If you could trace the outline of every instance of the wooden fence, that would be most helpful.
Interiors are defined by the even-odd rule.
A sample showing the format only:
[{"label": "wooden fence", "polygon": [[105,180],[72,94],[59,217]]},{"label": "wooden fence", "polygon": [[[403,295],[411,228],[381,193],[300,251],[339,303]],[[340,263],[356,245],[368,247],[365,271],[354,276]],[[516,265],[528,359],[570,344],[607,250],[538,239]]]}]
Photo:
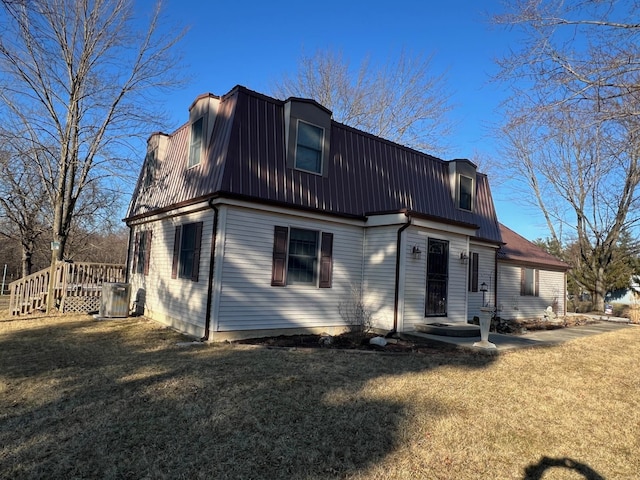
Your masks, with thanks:
[{"label": "wooden fence", "polygon": [[[100,306],[102,291],[102,283],[107,282],[125,282],[125,266],[118,264],[80,263],[59,262],[55,267],[53,292],[54,300],[53,305],[61,312],[84,312],[97,311]],[[52,269],[48,268],[9,283],[10,293],[9,309],[13,315],[29,314],[38,311],[46,311],[49,289],[49,279]]]}]

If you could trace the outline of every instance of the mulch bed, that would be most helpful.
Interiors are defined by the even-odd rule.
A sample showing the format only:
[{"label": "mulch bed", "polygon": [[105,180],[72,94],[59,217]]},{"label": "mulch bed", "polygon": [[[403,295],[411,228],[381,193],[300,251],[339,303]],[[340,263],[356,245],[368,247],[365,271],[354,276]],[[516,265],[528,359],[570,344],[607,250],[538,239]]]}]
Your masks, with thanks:
[{"label": "mulch bed", "polygon": [[389,343],[383,347],[370,344],[369,340],[377,335],[371,334],[358,334],[347,333],[340,335],[332,336],[330,345],[321,340],[327,336],[309,334],[303,335],[279,336],[240,340],[233,343],[239,344],[258,345],[269,348],[300,348],[375,351],[399,353],[412,353],[431,354],[452,352],[457,350],[457,346],[425,340],[413,341],[405,339],[388,339]]},{"label": "mulch bed", "polygon": [[504,334],[520,335],[530,331],[551,330],[567,328],[595,323],[599,321],[585,315],[574,316],[567,316],[556,321],[549,321],[540,319],[526,320],[507,320],[501,319],[496,322],[492,323],[492,327],[491,331],[495,331]]},{"label": "mulch bed", "polygon": [[[327,336],[313,334],[293,335],[286,335],[240,340],[232,343],[248,345],[256,345],[268,348],[334,349],[343,350],[376,351],[398,353],[415,353],[426,354],[449,353],[460,350],[455,345],[430,341],[426,339],[414,340],[393,338],[383,347],[370,344],[369,340],[377,335],[373,334],[350,333],[330,337],[332,342],[328,343],[322,340]],[[499,333],[518,335],[530,331],[566,328],[598,322],[587,316],[571,316],[564,319],[560,322],[551,322],[540,320],[520,320],[502,321],[497,327]],[[496,326],[492,324],[492,331],[496,331]]]}]

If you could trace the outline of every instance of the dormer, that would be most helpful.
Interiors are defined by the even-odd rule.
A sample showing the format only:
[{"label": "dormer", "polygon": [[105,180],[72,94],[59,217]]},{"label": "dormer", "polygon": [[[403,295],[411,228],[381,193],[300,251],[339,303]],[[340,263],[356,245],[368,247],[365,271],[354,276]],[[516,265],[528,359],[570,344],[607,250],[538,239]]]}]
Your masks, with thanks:
[{"label": "dormer", "polygon": [[328,171],[331,127],[331,111],[311,99],[289,98],[284,103],[286,161],[287,167],[293,169],[312,174],[326,176]]},{"label": "dormer", "polygon": [[456,207],[462,210],[469,211],[473,211],[476,200],[476,165],[466,159],[456,159],[449,162],[449,174],[451,194]]},{"label": "dormer", "polygon": [[160,162],[165,158],[169,135],[161,132],[156,132],[150,136],[147,142],[147,152],[144,165],[144,188],[149,187],[156,179],[156,174],[158,170]]},{"label": "dormer", "polygon": [[207,142],[211,137],[220,100],[218,96],[208,93],[197,97],[189,109],[189,138],[187,168],[190,168],[200,164],[207,149]]}]

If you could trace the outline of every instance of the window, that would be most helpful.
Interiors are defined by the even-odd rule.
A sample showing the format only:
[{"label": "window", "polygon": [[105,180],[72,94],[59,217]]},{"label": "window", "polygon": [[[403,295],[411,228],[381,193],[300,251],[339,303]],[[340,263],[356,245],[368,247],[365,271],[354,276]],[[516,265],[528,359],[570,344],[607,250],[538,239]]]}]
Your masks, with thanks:
[{"label": "window", "polygon": [[330,288],[332,272],[332,252],[333,234],[304,229],[275,226],[274,231],[274,239],[272,273],[271,286],[284,286],[294,284],[316,285],[320,288]]},{"label": "window", "polygon": [[447,316],[447,300],[448,268],[449,256],[448,252],[449,242],[444,240],[428,238],[427,268],[426,297],[425,312],[425,316]]},{"label": "window", "polygon": [[527,268],[521,268],[521,296],[538,296],[539,288],[539,277],[537,269]]},{"label": "window", "polygon": [[469,260],[468,287],[468,291],[473,292],[478,292],[479,265],[479,253],[471,253]]},{"label": "window", "polygon": [[151,245],[152,233],[151,231],[143,231],[141,232],[137,232],[135,236],[133,261],[132,268],[133,273],[141,273],[148,276],[149,270],[149,265]]},{"label": "window", "polygon": [[146,188],[150,186],[153,182],[157,166],[156,148],[148,152],[145,159],[144,178],[144,187]]},{"label": "window", "polygon": [[201,241],[203,222],[198,222],[177,226],[175,230],[172,269],[172,278],[184,278],[197,282],[199,277],[199,272]]},{"label": "window", "polygon": [[202,146],[203,132],[203,119],[202,117],[192,123],[191,128],[191,136],[189,156],[188,167],[192,167],[200,163]]},{"label": "window", "polygon": [[289,250],[287,266],[287,276],[289,284],[315,284],[317,256],[318,232],[309,230],[291,228],[289,238]]},{"label": "window", "polygon": [[298,121],[296,151],[295,164],[295,168],[315,173],[322,174],[322,169],[323,139],[324,133],[323,129],[314,125],[302,121]]},{"label": "window", "polygon": [[459,175],[459,199],[458,205],[460,209],[468,210],[471,211],[472,209],[473,179],[463,175]]}]

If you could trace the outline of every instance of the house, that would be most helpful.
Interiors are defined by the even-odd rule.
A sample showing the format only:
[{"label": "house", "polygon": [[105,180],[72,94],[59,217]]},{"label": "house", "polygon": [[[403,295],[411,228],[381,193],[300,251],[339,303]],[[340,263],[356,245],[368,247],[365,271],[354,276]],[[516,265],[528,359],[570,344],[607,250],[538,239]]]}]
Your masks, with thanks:
[{"label": "house", "polygon": [[[146,158],[125,220],[131,231],[127,274],[139,312],[189,334],[211,340],[303,332],[338,332],[348,327],[351,319],[341,316],[339,306],[353,300],[354,291],[371,316],[373,326],[381,332],[414,330],[416,325],[427,323],[464,324],[478,314],[483,302],[494,302],[496,254],[503,242],[487,178],[468,160],[445,161],[333,121],[329,110],[311,99],[289,98],[284,102],[237,86],[224,96],[201,95],[190,106],[188,121],[171,134],[155,133],[149,138]],[[491,283],[489,296],[479,288],[482,282]]]},{"label": "house", "polygon": [[497,304],[500,317],[507,319],[532,319],[544,317],[549,307],[557,316],[564,316],[566,312],[566,275],[570,266],[501,224],[500,229],[503,244],[498,251],[497,262]]},{"label": "house", "polygon": [[640,297],[640,276],[636,275],[632,275],[629,283],[629,287],[617,289],[607,292],[605,299],[606,304],[636,305],[637,305]]}]

